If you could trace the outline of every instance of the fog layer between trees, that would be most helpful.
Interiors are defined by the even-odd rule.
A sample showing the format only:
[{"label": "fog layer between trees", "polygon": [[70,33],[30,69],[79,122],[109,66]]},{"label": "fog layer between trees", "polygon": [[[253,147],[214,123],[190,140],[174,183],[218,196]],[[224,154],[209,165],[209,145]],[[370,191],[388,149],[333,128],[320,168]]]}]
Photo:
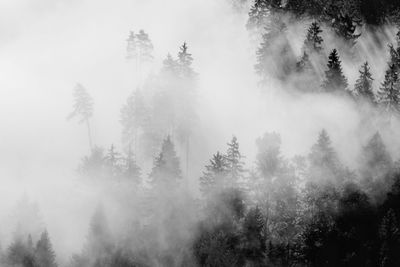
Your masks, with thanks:
[{"label": "fog layer between trees", "polygon": [[0,5],[0,51],[2,126],[0,147],[2,151],[0,222],[0,266],[70,267],[187,266],[399,266],[400,192],[399,147],[398,136],[400,129],[400,57],[399,6],[396,1],[336,1],[266,0],[170,1],[167,5],[158,1],[48,1],[42,0],[35,3],[6,1]]}]

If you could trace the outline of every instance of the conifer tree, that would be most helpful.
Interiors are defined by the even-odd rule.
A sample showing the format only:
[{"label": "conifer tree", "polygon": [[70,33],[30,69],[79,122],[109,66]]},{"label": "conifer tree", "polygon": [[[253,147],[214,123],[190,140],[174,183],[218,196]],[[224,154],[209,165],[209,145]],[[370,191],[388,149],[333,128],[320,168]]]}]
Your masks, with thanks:
[{"label": "conifer tree", "polygon": [[313,22],[310,26],[307,32],[306,38],[304,42],[304,51],[309,54],[315,53],[319,53],[322,51],[323,47],[322,48],[323,38],[319,35],[323,32],[317,22]]},{"label": "conifer tree", "polygon": [[341,63],[339,56],[336,49],[333,49],[329,56],[329,60],[327,65],[328,69],[325,73],[326,78],[322,86],[325,91],[328,92],[332,92],[339,91],[343,92],[347,90],[348,84],[347,79],[344,75],[342,70]]},{"label": "conifer tree", "polygon": [[122,176],[127,179],[132,181],[135,185],[139,185],[141,182],[141,172],[140,167],[139,167],[134,159],[134,156],[131,148],[129,148],[128,151],[123,159],[122,172]]},{"label": "conifer tree", "polygon": [[333,11],[337,14],[332,16],[334,16],[334,20],[333,21],[332,26],[338,36],[340,36],[346,41],[350,48],[354,47],[358,38],[362,35],[360,34],[356,34],[357,25],[361,24],[361,20],[355,19],[347,13],[343,15],[343,12],[341,12]]},{"label": "conifer tree", "polygon": [[383,107],[385,111],[391,114],[398,114],[400,111],[399,99],[400,97],[400,86],[397,68],[394,64],[390,64],[386,72],[384,81],[381,86],[378,92],[378,98],[379,104]]},{"label": "conifer tree", "polygon": [[189,78],[193,76],[194,72],[191,66],[191,65],[193,61],[192,55],[189,53],[188,52],[188,47],[185,41],[184,43],[180,48],[180,50],[178,54],[178,62],[177,60],[180,75],[185,78]]},{"label": "conifer tree", "polygon": [[140,63],[141,64],[152,61],[153,59],[153,50],[154,48],[149,36],[144,30],[140,30],[138,34],[136,34],[136,43],[138,51],[137,52],[138,59]]},{"label": "conifer tree", "polygon": [[55,252],[54,251],[47,231],[44,231],[41,236],[40,240],[37,243],[35,251],[35,256],[37,260],[38,266],[43,267],[57,267]]},{"label": "conifer tree", "polygon": [[225,156],[225,160],[227,165],[227,169],[229,180],[230,186],[236,186],[240,184],[245,172],[244,168],[244,164],[242,160],[243,158],[239,150],[239,144],[236,137],[234,135],[232,139],[228,144],[228,148]]},{"label": "conifer tree", "polygon": [[210,160],[210,164],[206,166],[206,170],[200,178],[200,190],[205,196],[211,193],[219,186],[224,186],[224,180],[227,174],[227,166],[225,157],[221,153],[217,152],[217,153],[213,155],[212,159]]},{"label": "conifer tree", "polygon": [[89,139],[89,146],[91,151],[93,149],[93,145],[90,126],[89,121],[93,114],[93,102],[92,98],[88,93],[86,89],[82,85],[78,83],[75,87],[74,94],[74,103],[73,110],[68,117],[68,119],[71,119],[75,117],[79,117],[79,123],[85,123],[87,126],[88,135]]},{"label": "conifer tree", "polygon": [[119,176],[121,172],[121,167],[120,165],[121,157],[120,153],[116,151],[115,146],[112,144],[107,152],[106,156],[105,157],[105,163],[107,167],[107,173],[111,176],[109,177],[115,178]]},{"label": "conifer tree", "polygon": [[107,258],[112,251],[113,247],[113,241],[111,233],[107,219],[102,205],[99,205],[96,209],[90,221],[89,230],[86,243],[83,250],[83,255],[94,261],[100,258]]},{"label": "conifer tree", "polygon": [[379,266],[386,267],[392,266],[396,266],[400,265],[400,257],[399,253],[400,247],[400,232],[398,220],[395,213],[393,209],[389,209],[384,216],[380,226],[379,232],[381,244],[379,255]]},{"label": "conifer tree", "polygon": [[122,140],[128,150],[131,146],[137,154],[139,139],[140,131],[143,130],[148,119],[148,109],[145,102],[144,97],[139,87],[127,99],[126,103],[121,109],[120,122],[123,128],[122,131]]},{"label": "conifer tree", "polygon": [[361,98],[366,100],[370,102],[371,103],[375,103],[375,96],[373,90],[372,84],[374,79],[373,80],[372,75],[370,71],[370,66],[369,68],[368,62],[365,62],[359,71],[360,75],[355,84],[354,91],[355,94]]},{"label": "conifer tree", "polygon": [[173,142],[172,143],[171,139],[169,135],[163,142],[159,155],[155,158],[152,170],[150,174],[151,183],[156,186],[167,187],[173,186],[177,184],[181,177],[181,173],[179,159],[176,154]]},{"label": "conifer tree", "polygon": [[176,60],[172,57],[170,53],[168,53],[166,58],[164,59],[162,68],[162,72],[166,73],[170,75],[176,75],[178,72],[179,66],[177,60]]},{"label": "conifer tree", "polygon": [[268,19],[269,14],[269,10],[267,1],[263,0],[255,0],[253,5],[251,7],[249,13],[249,18],[246,27],[249,29],[260,29],[264,27]]},{"label": "conifer tree", "polygon": [[244,257],[249,264],[252,264],[248,266],[262,266],[264,262],[265,255],[266,249],[266,241],[267,239],[264,233],[265,224],[265,220],[258,206],[251,209],[246,215],[244,219],[243,225],[242,236],[243,251]]},{"label": "conifer tree", "polygon": [[127,54],[126,58],[129,60],[136,58],[137,54],[136,55],[137,51],[136,36],[134,32],[132,31],[130,31],[129,36],[127,40]]}]

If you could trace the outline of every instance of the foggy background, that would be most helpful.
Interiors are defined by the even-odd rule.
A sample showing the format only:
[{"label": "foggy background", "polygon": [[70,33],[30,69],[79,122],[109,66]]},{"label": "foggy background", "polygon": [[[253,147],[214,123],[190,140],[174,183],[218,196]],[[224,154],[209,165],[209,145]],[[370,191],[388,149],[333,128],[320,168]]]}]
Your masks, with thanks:
[{"label": "foggy background", "polygon": [[[288,157],[307,153],[323,127],[327,130],[340,157],[349,167],[356,167],[359,149],[376,129],[360,134],[358,130],[361,119],[354,103],[326,95],[302,94],[284,90],[279,82],[272,82],[261,90],[254,69],[257,34],[251,35],[245,28],[248,17],[248,9],[236,10],[227,0],[172,0],[167,3],[155,0],[137,0],[131,1],[67,0],[0,0],[0,182],[0,238],[2,247],[8,245],[14,226],[11,210],[24,195],[37,204],[50,235],[59,260],[66,262],[72,253],[79,252],[88,228],[89,219],[99,200],[98,192],[80,180],[76,173],[81,158],[89,152],[85,126],[65,119],[72,109],[72,93],[76,82],[82,83],[94,99],[94,115],[91,123],[94,143],[106,147],[113,144],[121,150],[121,126],[119,122],[120,110],[129,94],[146,79],[137,75],[132,64],[126,60],[126,39],[130,30],[138,31],[143,28],[149,35],[154,45],[154,62],[146,74],[157,73],[168,52],[176,56],[179,46],[186,41],[194,60],[193,68],[199,74],[197,87],[199,122],[193,136],[189,177],[183,177],[189,181],[191,194],[198,195],[198,179],[204,166],[215,151],[225,151],[225,143],[236,135],[248,167],[254,163],[256,150],[255,140],[268,130],[281,133],[283,154]],[[376,49],[376,54],[369,53],[376,89],[383,78],[388,58],[387,46],[375,46],[366,33],[357,42],[367,52]],[[290,43],[299,54],[309,21],[303,21],[289,26]],[[358,70],[364,58],[352,62],[341,55],[344,70],[351,88],[358,75]],[[326,54],[336,45],[334,38],[324,31]],[[397,139],[388,149],[395,160],[399,157],[399,143]],[[389,25],[386,31],[394,36],[395,28]],[[390,135],[383,133],[385,140],[395,141]],[[146,167],[141,173],[145,178],[150,171]],[[396,133],[398,124],[394,124],[392,131]],[[388,42],[395,40],[388,37]]]}]

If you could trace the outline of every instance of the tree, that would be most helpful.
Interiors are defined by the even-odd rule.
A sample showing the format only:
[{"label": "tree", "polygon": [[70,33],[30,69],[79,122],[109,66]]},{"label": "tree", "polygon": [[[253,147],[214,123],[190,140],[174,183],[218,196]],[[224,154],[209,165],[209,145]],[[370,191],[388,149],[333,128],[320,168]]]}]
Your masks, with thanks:
[{"label": "tree", "polygon": [[400,265],[400,257],[398,251],[400,251],[400,233],[398,220],[395,213],[392,209],[389,209],[384,216],[380,225],[379,232],[380,241],[381,245],[379,255],[380,253],[379,266],[383,267],[398,266]]},{"label": "tree", "polygon": [[366,100],[370,103],[376,103],[375,96],[373,90],[372,84],[374,79],[372,77],[368,63],[369,62],[365,62],[359,71],[360,75],[355,84],[354,89],[354,93],[362,99]]},{"label": "tree", "polygon": [[345,177],[342,169],[341,164],[335,151],[332,146],[330,138],[325,130],[322,130],[319,134],[317,142],[312,146],[311,151],[308,157],[309,161],[309,169],[307,174],[310,181],[318,183],[329,182],[333,182],[342,181]]},{"label": "tree", "polygon": [[227,165],[227,170],[228,176],[230,181],[228,181],[229,185],[232,186],[239,186],[242,181],[245,170],[244,169],[244,164],[242,160],[243,156],[241,154],[239,150],[239,144],[236,137],[234,135],[232,139],[228,144],[227,143],[228,147],[227,152],[225,156],[225,160]]},{"label": "tree", "polygon": [[164,59],[162,68],[162,72],[163,72],[169,75],[177,75],[179,67],[177,60],[176,60],[172,57],[170,53],[168,53],[166,58]]},{"label": "tree", "polygon": [[173,143],[169,135],[163,142],[159,155],[155,158],[154,163],[152,170],[150,174],[151,183],[156,186],[166,187],[170,187],[175,185],[179,181],[181,177],[181,173],[179,159],[176,154]]},{"label": "tree", "polygon": [[267,1],[263,0],[255,0],[253,5],[251,7],[249,13],[249,18],[247,23],[246,26],[248,29],[261,29],[266,23],[268,19],[269,14],[269,10]]},{"label": "tree", "polygon": [[129,36],[127,40],[127,54],[126,58],[129,60],[136,58],[137,54],[136,55],[137,51],[136,36],[134,32],[132,31],[130,31]]},{"label": "tree", "polygon": [[114,145],[111,145],[105,157],[105,163],[107,170],[107,174],[110,175],[111,178],[115,178],[119,176],[121,173],[121,165],[120,167],[121,156],[119,152],[117,152]]},{"label": "tree", "polygon": [[317,22],[313,22],[310,26],[307,32],[306,38],[304,42],[304,51],[309,54],[315,53],[319,53],[322,51],[323,47],[322,48],[323,38],[319,35],[323,32]]},{"label": "tree", "polygon": [[184,43],[180,48],[180,50],[178,54],[178,62],[177,60],[180,75],[182,75],[182,77],[189,78],[193,76],[194,74],[194,72],[191,66],[191,65],[193,61],[192,55],[189,53],[188,52],[188,47],[185,41]]},{"label": "tree", "polygon": [[121,166],[122,176],[127,179],[132,181],[135,185],[139,185],[141,182],[141,172],[140,167],[139,167],[134,159],[134,157],[133,153],[131,149],[128,149],[128,151],[123,159],[123,165]]},{"label": "tree", "polygon": [[91,151],[90,155],[83,158],[79,167],[78,170],[81,174],[87,177],[92,178],[99,178],[103,176],[104,174],[105,162],[105,158],[103,149],[99,147],[95,146]]},{"label": "tree", "polygon": [[223,188],[227,173],[227,165],[225,157],[221,153],[217,152],[212,158],[209,165],[205,166],[206,170],[200,178],[200,191],[206,196],[210,195],[215,189],[222,186]]},{"label": "tree", "polygon": [[133,146],[136,153],[137,153],[138,149],[139,136],[140,130],[143,130],[148,119],[148,109],[145,102],[143,95],[139,87],[127,99],[126,103],[121,109],[120,121],[123,127],[122,134],[122,140],[126,145],[129,150]]},{"label": "tree", "polygon": [[393,64],[390,64],[388,70],[387,68],[384,80],[378,92],[378,98],[379,104],[383,107],[385,111],[392,115],[393,114],[397,115],[400,111],[399,99],[400,97],[400,86],[397,67]]},{"label": "tree", "polygon": [[333,49],[329,56],[329,60],[327,65],[328,69],[325,73],[326,78],[322,86],[325,91],[328,92],[332,92],[339,91],[343,92],[347,90],[348,84],[347,79],[344,75],[342,70],[341,63],[339,56],[336,49]]},{"label": "tree", "polygon": [[137,45],[138,53],[138,59],[140,63],[141,64],[152,61],[153,59],[153,55],[152,55],[154,47],[149,37],[149,36],[144,30],[140,30],[138,34],[136,36]]},{"label": "tree", "polygon": [[68,119],[71,119],[75,117],[79,117],[80,118],[79,123],[86,123],[87,127],[89,142],[89,146],[91,151],[93,149],[93,145],[90,126],[89,121],[93,114],[93,102],[92,98],[88,93],[85,87],[78,83],[75,87],[74,94],[74,103],[73,110],[68,117]]},{"label": "tree", "polygon": [[47,231],[44,231],[41,236],[40,240],[37,243],[35,251],[35,256],[37,260],[38,264],[38,266],[43,267],[57,267],[55,253],[53,250],[51,242],[49,238],[48,233]]},{"label": "tree", "polygon": [[244,258],[252,264],[249,266],[262,266],[265,260],[266,244],[267,239],[264,233],[265,224],[265,220],[258,206],[251,209],[246,215],[243,222],[242,231],[242,238],[241,242],[243,247]]},{"label": "tree", "polygon": [[114,246],[113,244],[113,240],[103,206],[99,205],[96,209],[90,221],[89,231],[87,237],[86,243],[83,250],[83,256],[88,258],[94,262],[100,262],[105,260],[110,256]]}]

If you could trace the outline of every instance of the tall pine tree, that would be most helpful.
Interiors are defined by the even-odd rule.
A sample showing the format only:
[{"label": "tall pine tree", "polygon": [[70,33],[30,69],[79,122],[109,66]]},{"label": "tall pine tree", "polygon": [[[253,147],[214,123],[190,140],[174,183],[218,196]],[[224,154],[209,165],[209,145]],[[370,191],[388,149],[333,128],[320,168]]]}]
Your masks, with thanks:
[{"label": "tall pine tree", "polygon": [[322,86],[325,91],[328,92],[336,92],[334,91],[344,92],[347,90],[348,84],[347,78],[345,77],[343,73],[340,59],[336,49],[333,49],[329,56],[329,60],[327,65],[328,69],[325,73],[326,78]]},{"label": "tall pine tree", "polygon": [[360,75],[355,84],[354,89],[354,94],[361,98],[362,99],[366,100],[371,103],[375,103],[375,94],[374,94],[372,85],[373,81],[372,75],[370,71],[370,66],[369,68],[368,62],[365,62],[359,71]]},{"label": "tall pine tree", "polygon": [[35,251],[35,256],[37,260],[38,266],[43,267],[57,267],[56,259],[54,250],[53,250],[51,242],[47,231],[44,231],[41,236],[40,240],[37,243]]}]

